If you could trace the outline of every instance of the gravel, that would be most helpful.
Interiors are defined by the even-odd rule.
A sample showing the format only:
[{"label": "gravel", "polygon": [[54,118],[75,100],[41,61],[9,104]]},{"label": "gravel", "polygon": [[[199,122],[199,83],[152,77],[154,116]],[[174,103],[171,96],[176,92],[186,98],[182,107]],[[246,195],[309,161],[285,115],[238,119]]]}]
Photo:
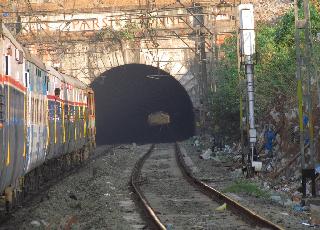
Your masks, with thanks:
[{"label": "gravel", "polygon": [[[228,195],[242,204],[260,215],[277,224],[284,227],[286,229],[305,229],[311,228],[302,224],[303,223],[308,223],[310,218],[308,212],[295,212],[292,205],[282,205],[272,199],[272,197],[280,196],[277,192],[270,189],[265,190],[272,195],[269,197],[257,197],[243,193],[229,193]],[[187,155],[191,158],[194,165],[197,169],[194,173],[194,176],[205,181],[207,183],[218,190],[222,191],[236,181],[243,178],[241,171],[235,169],[235,162],[233,161],[233,157],[226,157],[231,155],[226,154],[222,157],[214,157],[214,159],[204,160],[199,157],[201,153],[197,147],[192,146],[191,141],[186,141],[181,143],[181,145],[186,151]],[[261,181],[257,178],[250,180],[255,183],[263,185],[263,181]],[[220,159],[219,162],[215,160]]]},{"label": "gravel", "polygon": [[[134,203],[129,182],[131,171],[136,161],[147,151],[150,146],[146,145],[134,147],[133,145],[122,145],[107,151],[110,147],[104,146],[97,148],[96,152],[102,155],[93,160],[73,174],[65,178],[44,193],[39,195],[28,204],[18,210],[4,223],[0,226],[0,230],[24,229],[147,229],[146,223],[140,216],[140,211]],[[308,229],[301,223],[309,221],[309,216],[307,212],[295,212],[291,206],[281,205],[271,198],[261,198],[241,193],[229,193],[234,199],[275,223],[287,229]],[[212,159],[208,160],[199,159],[200,152],[186,140],[182,144],[197,170],[194,170],[195,175],[218,189],[222,190],[239,178],[239,172],[234,171],[232,158],[214,157],[220,161]],[[169,154],[154,156],[160,160],[157,166],[160,171],[154,173],[154,179],[170,179],[165,182],[170,183],[171,172],[167,172],[168,164],[165,160]],[[188,206],[197,207],[198,205],[187,201],[180,201],[184,207]],[[169,197],[165,204],[170,205],[176,197]],[[275,191],[269,190],[273,198],[279,195]],[[195,227],[198,221],[201,226],[201,219],[191,221]],[[177,188],[176,191],[186,194],[189,192]],[[181,211],[182,206],[177,206],[176,210]],[[150,169],[154,168],[154,163],[149,165]],[[169,185],[163,184],[162,189]],[[208,218],[203,216],[203,222]],[[211,227],[216,230],[216,225]],[[164,191],[158,190],[159,194]],[[254,182],[260,183],[258,179]]]},{"label": "gravel", "polygon": [[40,199],[34,199],[32,202],[16,211],[8,221],[0,226],[0,229],[96,229],[145,229],[146,225],[141,218],[132,198],[132,193],[129,184],[130,174],[134,164],[142,154],[146,152],[149,147],[148,145],[134,147],[130,145],[121,145],[109,151],[110,147],[106,146],[102,146],[97,148],[96,152],[101,155],[90,162],[76,173],[69,176],[53,186],[44,194],[39,194]]}]

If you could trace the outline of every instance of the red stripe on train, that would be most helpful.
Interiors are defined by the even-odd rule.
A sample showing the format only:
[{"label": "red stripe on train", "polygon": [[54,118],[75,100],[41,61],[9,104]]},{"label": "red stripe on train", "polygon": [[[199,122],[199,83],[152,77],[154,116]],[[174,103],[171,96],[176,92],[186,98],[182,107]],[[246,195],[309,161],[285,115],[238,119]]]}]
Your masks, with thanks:
[{"label": "red stripe on train", "polygon": [[26,92],[26,87],[18,81],[13,78],[12,76],[6,75],[0,75],[0,82],[3,83],[7,83],[9,84],[16,89],[20,90],[21,91]]},{"label": "red stripe on train", "polygon": [[78,102],[65,101],[56,96],[52,95],[47,95],[47,97],[50,101],[51,100],[62,102],[68,104],[79,106],[87,106],[87,105],[86,103]]}]

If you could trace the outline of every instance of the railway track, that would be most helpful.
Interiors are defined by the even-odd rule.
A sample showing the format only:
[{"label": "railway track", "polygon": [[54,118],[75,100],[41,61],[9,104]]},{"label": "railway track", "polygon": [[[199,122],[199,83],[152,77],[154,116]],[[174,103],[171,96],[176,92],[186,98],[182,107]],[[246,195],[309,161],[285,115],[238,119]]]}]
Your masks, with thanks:
[{"label": "railway track", "polygon": [[[159,229],[282,229],[281,227],[274,224],[234,201],[225,195],[206,184],[194,178],[185,164],[178,145],[176,144],[161,144],[157,145],[153,145],[150,149],[136,164],[131,177],[131,184],[148,216],[147,219],[152,221],[152,226],[156,226]],[[227,208],[221,211],[216,209],[225,203]]]}]

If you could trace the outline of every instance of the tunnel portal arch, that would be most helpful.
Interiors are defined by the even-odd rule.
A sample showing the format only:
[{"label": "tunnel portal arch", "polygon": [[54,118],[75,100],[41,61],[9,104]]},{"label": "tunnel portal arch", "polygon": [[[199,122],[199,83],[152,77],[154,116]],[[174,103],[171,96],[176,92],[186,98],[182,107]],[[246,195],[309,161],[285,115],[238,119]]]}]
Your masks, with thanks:
[{"label": "tunnel portal arch", "polygon": [[[96,111],[96,120],[97,134],[96,139],[98,145],[105,144],[128,143],[134,142],[141,143],[149,143],[170,142],[183,140],[194,135],[195,129],[195,118],[192,103],[186,90],[176,79],[166,72],[155,67],[142,64],[125,64],[106,71],[93,81],[91,85],[95,93]],[[148,123],[148,115],[161,111],[170,115],[170,124],[151,126]]]}]

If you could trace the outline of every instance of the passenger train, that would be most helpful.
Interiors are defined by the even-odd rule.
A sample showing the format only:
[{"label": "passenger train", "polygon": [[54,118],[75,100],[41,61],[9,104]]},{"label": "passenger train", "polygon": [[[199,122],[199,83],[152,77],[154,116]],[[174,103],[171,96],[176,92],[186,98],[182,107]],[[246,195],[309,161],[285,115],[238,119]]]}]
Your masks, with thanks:
[{"label": "passenger train", "polygon": [[50,66],[45,66],[40,59],[30,54],[12,35],[2,23],[0,27],[0,50],[1,54],[0,63],[0,170],[0,195],[5,201],[7,208],[21,196],[36,189],[40,183],[46,181],[50,175],[55,175],[60,171],[86,161],[95,145],[95,117],[94,94],[92,90],[78,79],[59,72]]}]

